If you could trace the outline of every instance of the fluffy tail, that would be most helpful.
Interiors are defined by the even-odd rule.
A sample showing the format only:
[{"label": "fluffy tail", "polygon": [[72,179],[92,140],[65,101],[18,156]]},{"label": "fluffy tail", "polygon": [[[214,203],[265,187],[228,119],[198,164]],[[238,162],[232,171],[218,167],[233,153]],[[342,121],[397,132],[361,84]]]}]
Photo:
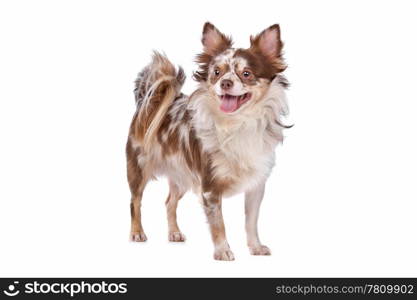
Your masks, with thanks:
[{"label": "fluffy tail", "polygon": [[185,79],[184,70],[180,67],[177,71],[167,57],[156,52],[154,52],[151,63],[140,72],[135,82],[135,98],[137,106],[137,114],[134,129],[134,134],[137,140],[143,145],[145,152],[149,151],[154,141],[161,126],[163,120],[172,102],[180,95],[180,91]]}]

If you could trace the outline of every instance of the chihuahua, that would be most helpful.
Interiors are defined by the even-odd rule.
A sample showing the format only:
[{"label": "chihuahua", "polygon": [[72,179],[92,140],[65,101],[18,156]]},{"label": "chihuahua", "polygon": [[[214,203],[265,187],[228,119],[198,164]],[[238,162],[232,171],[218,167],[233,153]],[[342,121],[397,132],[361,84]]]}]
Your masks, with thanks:
[{"label": "chihuahua", "polygon": [[191,190],[200,197],[209,225],[214,247],[214,259],[229,261],[235,259],[227,241],[222,213],[222,199],[240,193],[245,193],[245,205],[247,242],[251,255],[271,255],[271,250],[260,242],[257,226],[260,205],[264,195],[265,183],[275,163],[275,148],[283,139],[283,129],[291,127],[283,125],[280,118],[288,112],[285,93],[288,82],[281,73],[287,68],[282,56],[282,44],[279,25],[275,24],[250,39],[250,47],[246,49],[232,47],[232,39],[222,33],[210,23],[205,23],[202,36],[203,52],[197,56],[198,69],[192,76],[198,83],[198,88],[189,97],[180,91],[185,80],[184,69],[175,67],[165,56],[155,52],[151,63],[140,72],[135,82],[135,99],[137,108],[131,124],[126,148],[128,181],[131,192],[131,241],[142,242],[147,240],[141,221],[141,202],[144,189],[148,181],[162,175],[167,177],[170,189],[166,204],[169,231],[168,237],[171,242],[184,242],[185,237],[178,227],[176,213],[178,202],[187,191]]}]

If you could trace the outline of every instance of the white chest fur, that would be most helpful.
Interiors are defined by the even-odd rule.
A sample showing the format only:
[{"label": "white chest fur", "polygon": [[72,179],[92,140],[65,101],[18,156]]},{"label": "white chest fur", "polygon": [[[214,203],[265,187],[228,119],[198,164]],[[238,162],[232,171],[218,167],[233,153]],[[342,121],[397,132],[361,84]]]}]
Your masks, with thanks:
[{"label": "white chest fur", "polygon": [[237,120],[232,118],[220,120],[201,113],[194,120],[197,133],[202,143],[203,150],[210,154],[213,171],[213,175],[217,178],[223,180],[229,180],[234,183],[227,192],[225,196],[231,195],[251,189],[260,183],[264,182],[268,177],[275,163],[275,157],[274,150],[279,141],[271,136],[267,129],[272,127],[280,131],[274,124],[270,124],[276,119],[260,114],[255,118],[251,117]]},{"label": "white chest fur", "polygon": [[265,130],[259,130],[259,125],[246,123],[232,131],[228,130],[217,130],[217,134],[218,142],[213,149],[210,149],[212,154],[212,163],[215,177],[223,179],[230,179],[234,184],[230,188],[229,194],[232,194],[248,190],[265,181],[268,177],[274,165],[275,159],[274,151],[266,143],[264,135]]},{"label": "white chest fur", "polygon": [[219,179],[234,182],[227,194],[230,195],[251,189],[267,179],[275,163],[275,147],[283,140],[282,129],[277,123],[281,114],[285,113],[286,105],[285,96],[282,88],[277,84],[272,84],[270,89],[261,102],[249,104],[246,108],[233,114],[226,115],[219,110],[217,102],[204,89],[190,98],[190,108],[194,111],[192,125],[201,141],[203,151],[210,154],[214,176]]}]

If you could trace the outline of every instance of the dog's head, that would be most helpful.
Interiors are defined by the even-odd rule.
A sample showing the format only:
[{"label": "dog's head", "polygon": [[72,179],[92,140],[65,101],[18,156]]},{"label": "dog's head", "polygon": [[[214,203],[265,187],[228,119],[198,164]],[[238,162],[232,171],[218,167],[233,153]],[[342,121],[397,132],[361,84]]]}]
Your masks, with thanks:
[{"label": "dog's head", "polygon": [[226,36],[210,23],[204,25],[202,41],[204,48],[203,52],[197,56],[197,62],[199,65],[199,70],[194,73],[194,77],[197,81],[205,83],[210,93],[212,93],[218,104],[221,111],[231,114],[245,107],[249,103],[256,103],[262,101],[263,97],[268,89],[271,82],[277,75],[285,70],[286,66],[282,57],[282,50],[283,44],[280,37],[280,28],[278,24],[273,25],[263,31],[258,35],[249,37],[251,45],[248,49],[232,48],[232,42],[231,38]]}]

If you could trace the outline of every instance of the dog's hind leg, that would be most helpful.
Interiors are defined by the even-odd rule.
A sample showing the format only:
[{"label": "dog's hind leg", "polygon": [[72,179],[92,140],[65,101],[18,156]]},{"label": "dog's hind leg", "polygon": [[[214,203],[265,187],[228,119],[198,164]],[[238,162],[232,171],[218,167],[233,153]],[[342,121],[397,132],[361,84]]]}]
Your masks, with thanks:
[{"label": "dog's hind leg", "polygon": [[131,241],[138,242],[144,242],[148,239],[143,229],[142,223],[141,220],[141,204],[143,192],[145,184],[142,184],[134,194],[132,194],[131,203],[130,205],[131,209],[131,232],[130,237]]},{"label": "dog's hind leg", "polygon": [[270,255],[271,253],[268,247],[261,244],[260,240],[259,240],[257,224],[258,220],[260,206],[264,195],[265,184],[261,184],[256,188],[252,190],[245,193],[245,209],[246,221],[245,223],[247,235],[247,241],[250,252],[253,255]]},{"label": "dog's hind leg", "polygon": [[168,223],[168,237],[169,241],[174,242],[185,242],[185,236],[180,230],[177,223],[177,216],[176,212],[178,204],[178,202],[183,196],[185,192],[185,189],[183,189],[173,182],[174,181],[169,180],[169,184],[170,188],[169,194],[165,204],[166,204],[167,215]]},{"label": "dog's hind leg", "polygon": [[129,140],[126,148],[127,158],[127,173],[129,185],[131,192],[131,202],[130,206],[131,216],[131,226],[130,237],[131,241],[138,242],[145,242],[147,238],[143,229],[141,219],[141,204],[143,192],[147,182],[147,178],[145,177],[141,168],[138,163],[138,155],[140,155],[140,151],[137,147],[136,149],[132,147]]}]

